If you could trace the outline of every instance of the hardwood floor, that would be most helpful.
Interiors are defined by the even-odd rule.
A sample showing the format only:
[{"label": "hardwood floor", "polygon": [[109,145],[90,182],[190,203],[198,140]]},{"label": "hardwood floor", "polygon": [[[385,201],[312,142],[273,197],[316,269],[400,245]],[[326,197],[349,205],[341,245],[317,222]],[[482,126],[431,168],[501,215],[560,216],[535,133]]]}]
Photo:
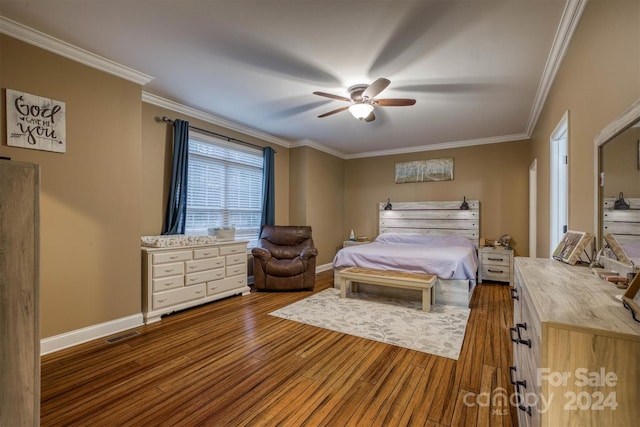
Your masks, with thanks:
[{"label": "hardwood floor", "polygon": [[[160,322],[134,329],[139,334],[110,343],[101,339],[42,357],[41,425],[63,425],[119,426],[124,425],[299,426],[423,426],[517,426],[515,409],[506,403],[513,390],[509,383],[509,368],[512,358],[508,329],[512,323],[513,309],[507,286],[485,283],[476,288],[460,359],[456,361],[293,322],[267,315],[272,311],[308,296],[310,292],[273,293],[255,292],[243,297],[233,297],[167,317]],[[316,292],[332,286],[333,274],[329,271],[317,275]]]}]

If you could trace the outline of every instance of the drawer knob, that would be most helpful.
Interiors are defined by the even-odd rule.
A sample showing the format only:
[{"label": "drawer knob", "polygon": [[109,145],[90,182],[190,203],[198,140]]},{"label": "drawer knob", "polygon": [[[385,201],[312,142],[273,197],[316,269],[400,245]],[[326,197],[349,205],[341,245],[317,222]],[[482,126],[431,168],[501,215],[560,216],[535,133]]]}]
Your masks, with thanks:
[{"label": "drawer knob", "polygon": [[495,261],[504,261],[504,259],[502,258],[494,258],[488,257],[488,260]]},{"label": "drawer knob", "polygon": [[530,416],[532,416],[531,406],[518,405],[518,409],[525,412]]},{"label": "drawer knob", "polygon": [[502,270],[496,270],[488,269],[488,272],[493,273],[504,273],[504,271]]},{"label": "drawer knob", "polygon": [[509,376],[510,382],[512,385],[516,385],[517,381],[515,378],[517,370],[517,367],[515,366],[510,366],[509,369]]},{"label": "drawer knob", "polygon": [[[524,340],[521,336],[521,329],[527,330],[527,324],[525,323],[520,323],[515,326],[516,327],[510,328],[510,340],[515,343],[520,344],[524,344],[528,346],[530,349],[532,346],[531,339]],[[518,336],[514,338],[514,332]]]},{"label": "drawer knob", "polygon": [[179,257],[177,256],[170,256],[169,258],[173,260],[173,259],[177,259]]},{"label": "drawer knob", "polygon": [[515,300],[519,300],[518,290],[515,288],[511,288],[510,290],[511,294],[511,298]]}]

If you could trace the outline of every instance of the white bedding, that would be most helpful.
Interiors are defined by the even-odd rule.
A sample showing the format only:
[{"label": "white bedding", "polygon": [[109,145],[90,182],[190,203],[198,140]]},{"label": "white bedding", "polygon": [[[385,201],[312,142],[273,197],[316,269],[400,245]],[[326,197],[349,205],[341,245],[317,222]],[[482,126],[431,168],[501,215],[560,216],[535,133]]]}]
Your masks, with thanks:
[{"label": "white bedding", "polygon": [[469,240],[463,237],[450,235],[446,236],[386,233],[378,236],[372,243],[347,247],[340,250],[334,258],[333,264],[334,268],[354,266],[366,268],[435,274],[442,279],[465,279],[470,281],[471,285],[475,285],[478,262],[477,250]]}]

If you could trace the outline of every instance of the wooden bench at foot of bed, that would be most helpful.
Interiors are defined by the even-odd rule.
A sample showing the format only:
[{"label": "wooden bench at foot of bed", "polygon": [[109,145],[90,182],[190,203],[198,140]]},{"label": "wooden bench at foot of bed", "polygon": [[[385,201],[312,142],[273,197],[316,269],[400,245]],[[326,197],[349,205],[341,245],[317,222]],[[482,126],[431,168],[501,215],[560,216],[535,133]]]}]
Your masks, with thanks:
[{"label": "wooden bench at foot of bed", "polygon": [[[445,279],[437,278],[432,288],[436,303],[442,305],[452,305],[462,307],[470,307],[472,291],[469,290],[469,280],[457,279]],[[404,288],[392,288],[376,285],[370,285],[364,280],[361,291],[384,295],[394,297],[412,299],[421,298],[415,289]],[[346,269],[355,267],[340,267],[334,269],[334,288],[341,288],[342,274]],[[396,270],[388,270],[398,273],[401,273]]]},{"label": "wooden bench at foot of bed", "polygon": [[426,312],[430,312],[430,305],[435,302],[435,290],[434,285],[436,281],[437,277],[434,275],[419,273],[411,273],[398,271],[380,270],[353,267],[340,271],[341,289],[341,297],[345,299],[348,285],[352,287],[357,286],[357,283],[365,283],[400,288],[418,290],[422,292],[422,309]]}]

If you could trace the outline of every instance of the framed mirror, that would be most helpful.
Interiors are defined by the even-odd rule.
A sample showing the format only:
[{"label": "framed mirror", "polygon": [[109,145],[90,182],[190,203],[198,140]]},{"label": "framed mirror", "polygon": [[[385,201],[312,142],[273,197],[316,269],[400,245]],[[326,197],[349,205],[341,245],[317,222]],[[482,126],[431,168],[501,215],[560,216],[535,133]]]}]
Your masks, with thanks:
[{"label": "framed mirror", "polygon": [[610,203],[613,210],[613,199],[622,193],[628,201],[632,202],[631,208],[638,212],[622,213],[616,211],[612,217],[620,217],[619,222],[636,227],[635,222],[640,230],[640,221],[636,220],[634,214],[640,215],[640,148],[640,99],[639,99],[602,130],[595,138],[595,153],[594,157],[595,169],[595,216],[598,248],[602,247],[604,234],[613,233],[619,241],[626,243],[640,242],[640,232],[636,231],[621,231],[622,235],[618,235],[618,230],[604,229],[605,203]]}]

